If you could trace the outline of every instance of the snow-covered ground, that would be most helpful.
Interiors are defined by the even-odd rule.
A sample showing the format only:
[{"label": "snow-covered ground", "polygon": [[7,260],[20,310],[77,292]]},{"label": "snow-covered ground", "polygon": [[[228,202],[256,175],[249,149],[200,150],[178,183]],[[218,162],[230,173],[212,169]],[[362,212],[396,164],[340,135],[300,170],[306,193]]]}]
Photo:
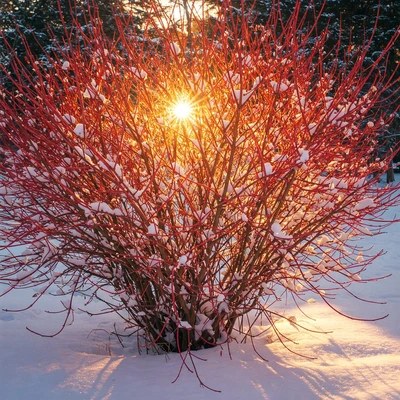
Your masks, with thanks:
[{"label": "snow-covered ground", "polygon": [[[48,334],[58,331],[60,316],[47,314],[44,310],[57,308],[58,299],[48,296],[33,309],[17,313],[0,312],[0,399],[5,400],[72,400],[171,399],[267,400],[361,399],[400,400],[400,225],[388,227],[386,234],[367,239],[376,250],[384,249],[388,252],[376,261],[366,273],[371,277],[393,274],[385,280],[352,286],[357,294],[375,301],[388,303],[381,305],[360,302],[344,294],[340,294],[335,304],[341,311],[358,317],[371,318],[389,314],[386,319],[375,322],[365,322],[350,320],[338,315],[320,301],[306,306],[303,310],[314,319],[307,318],[296,309],[287,309],[287,315],[295,315],[298,322],[312,329],[332,333],[315,333],[300,331],[286,322],[280,322],[280,330],[298,344],[290,346],[294,351],[316,359],[304,358],[289,352],[278,342],[269,343],[265,335],[256,340],[257,349],[268,362],[263,361],[253,350],[251,343],[241,344],[232,343],[229,352],[226,346],[200,351],[196,355],[208,361],[197,360],[198,371],[205,384],[222,392],[216,393],[201,387],[195,375],[183,369],[179,379],[174,383],[182,361],[177,354],[168,355],[138,354],[133,340],[125,342],[125,348],[119,347],[115,337],[106,333],[117,320],[112,317],[90,317],[84,314],[76,315],[75,323],[53,338],[43,338],[27,331],[26,327]],[[25,306],[34,292],[30,291],[19,291],[0,299],[0,309],[13,309]],[[400,206],[387,211],[387,217],[400,216]]]}]

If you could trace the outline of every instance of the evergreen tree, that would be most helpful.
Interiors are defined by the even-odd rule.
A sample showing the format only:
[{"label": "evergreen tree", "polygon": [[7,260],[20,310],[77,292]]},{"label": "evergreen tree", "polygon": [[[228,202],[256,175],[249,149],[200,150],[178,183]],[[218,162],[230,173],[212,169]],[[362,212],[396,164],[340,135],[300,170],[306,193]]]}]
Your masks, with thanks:
[{"label": "evergreen tree", "polygon": [[[342,52],[356,52],[357,48],[372,37],[369,54],[371,58],[365,61],[370,62],[378,57],[395,32],[400,26],[400,0],[382,2],[375,0],[315,0],[311,2],[302,2],[302,14],[308,13],[308,21],[314,21],[314,14],[322,13],[318,23],[320,30],[324,29],[329,24],[331,37],[327,44],[335,45],[340,37],[342,46]],[[254,11],[260,23],[266,23],[272,7],[279,8],[283,22],[288,20],[298,0],[287,0],[278,2],[273,0],[256,0],[254,4]],[[394,71],[400,60],[400,43],[392,49],[388,65],[389,71]],[[250,3],[239,0],[234,0],[233,3],[236,9],[240,10],[242,2],[247,10]]]},{"label": "evergreen tree", "polygon": [[[98,13],[104,25],[105,34],[112,37],[117,30],[115,24],[115,15],[126,13],[130,10],[135,12],[135,1],[111,0],[8,0],[5,4],[0,7],[0,64],[6,70],[11,70],[10,65],[14,56],[24,60],[26,53],[26,44],[29,48],[31,53],[38,59],[46,59],[45,53],[51,53],[57,50],[55,43],[62,43],[62,38],[68,30],[73,29],[73,20],[77,20],[81,26],[86,26],[90,30],[90,23],[87,10],[94,7],[98,8]],[[10,43],[9,48],[4,43]],[[0,72],[0,83],[1,81],[1,70]]]},{"label": "evergreen tree", "polygon": [[[329,25],[330,37],[326,44],[326,52],[332,52],[330,58],[327,59],[326,67],[328,71],[337,62],[341,68],[345,62],[349,70],[358,59],[363,47],[367,44],[369,49],[364,58],[364,66],[371,66],[381,55],[383,50],[397,29],[400,29],[400,0],[396,0],[380,2],[379,0],[315,0],[311,2],[302,2],[302,15],[306,15],[306,19],[311,25],[315,19],[314,15],[321,14],[318,20],[318,30],[322,31]],[[273,0],[256,0],[253,5],[253,11],[259,24],[263,24],[267,21],[273,7],[279,9],[281,18],[283,23],[289,19],[298,0],[277,1]],[[386,63],[377,68],[383,68],[388,76],[394,74],[398,82],[387,90],[394,93],[400,89],[400,70],[398,66],[400,59],[400,43],[398,39],[386,58]],[[388,150],[397,141],[400,134],[400,116],[398,113],[384,139],[387,143]],[[234,0],[234,4],[238,12],[249,12],[248,3],[241,0]],[[387,103],[387,107],[394,109],[395,105]],[[369,86],[373,84],[370,80]]]}]

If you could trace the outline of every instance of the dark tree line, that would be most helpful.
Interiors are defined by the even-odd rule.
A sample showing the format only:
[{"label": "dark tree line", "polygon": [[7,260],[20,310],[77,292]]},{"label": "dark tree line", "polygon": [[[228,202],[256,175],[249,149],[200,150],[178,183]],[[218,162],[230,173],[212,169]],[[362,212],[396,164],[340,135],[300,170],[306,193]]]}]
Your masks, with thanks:
[{"label": "dark tree line", "polygon": [[[134,10],[136,1],[110,0],[1,0],[0,11],[0,63],[6,70],[15,55],[23,60],[26,54],[24,39],[32,52],[38,59],[45,58],[45,53],[50,54],[58,49],[56,43],[61,44],[64,36],[73,33],[67,29],[73,26],[73,19],[77,19],[81,25],[91,29],[87,11],[96,7],[103,24],[104,31],[110,38],[117,32],[114,15],[127,14],[129,9]],[[11,46],[11,50],[5,45],[6,41]]]},{"label": "dark tree line", "polygon": [[[60,40],[66,33],[61,20],[61,15],[67,26],[72,26],[72,19],[77,18],[82,26],[87,23],[90,30],[90,23],[86,21],[86,9],[96,6],[103,23],[104,32],[112,38],[116,31],[114,14],[124,15],[132,11],[136,21],[146,16],[140,6],[145,0],[1,0],[0,17],[0,64],[7,70],[15,55],[23,59],[25,54],[25,48],[21,35],[25,37],[32,53],[40,59],[46,52],[51,54],[56,49],[55,42]],[[302,11],[307,14],[310,25],[315,15],[323,11],[318,23],[322,31],[328,24],[331,37],[328,43],[335,44],[341,37],[341,46],[338,59],[346,58],[350,64],[357,59],[357,55],[366,40],[371,39],[369,52],[364,61],[366,65],[372,65],[397,29],[400,29],[400,0],[314,0],[313,2],[301,1]],[[279,7],[283,21],[288,19],[299,0],[255,0],[253,12],[257,21],[261,24],[267,20],[272,7]],[[395,73],[400,77],[399,70],[395,70],[400,62],[400,43],[397,43],[390,52],[384,72],[389,75]],[[245,0],[232,0],[232,7],[239,12],[249,12],[253,2]],[[391,130],[400,133],[400,116],[397,116]],[[5,45],[5,40],[10,43],[15,54],[11,54]],[[208,0],[219,5],[220,0]],[[0,83],[5,81],[0,72]],[[334,53],[331,62],[335,62]],[[391,90],[400,90],[398,86]],[[173,0],[182,3],[184,0]]]},{"label": "dark tree line", "polygon": [[[60,0],[2,0],[0,8],[0,28],[4,36],[0,38],[0,62],[7,63],[7,55],[4,49],[4,37],[12,45],[17,55],[24,56],[24,48],[20,33],[24,35],[33,53],[39,56],[45,51],[51,51],[53,47],[53,40],[62,38],[65,33],[60,18],[60,13],[68,25],[72,22],[71,10],[80,23],[85,25],[85,10],[94,5],[98,8],[105,32],[108,36],[112,37],[116,30],[114,19],[114,14],[129,13],[130,9],[140,19],[140,0]],[[323,10],[319,23],[322,29],[329,23],[331,35],[331,43],[336,43],[340,36],[344,51],[356,54],[357,48],[373,35],[373,39],[371,43],[370,58],[365,61],[370,63],[377,58],[396,30],[400,28],[400,0],[387,0],[379,2],[379,0],[314,0],[312,7],[308,1],[301,1],[303,12],[307,11],[311,23],[314,12],[318,13],[324,4]],[[254,10],[260,23],[265,22],[270,12],[273,1],[269,0],[256,0],[254,4]],[[288,19],[295,5],[300,0],[282,0],[279,5],[283,20]],[[400,60],[400,43],[393,48],[389,58],[388,71],[394,71]],[[232,4],[239,10],[243,1],[245,9],[249,9],[252,1],[233,0]],[[375,22],[378,14],[378,21],[377,26]],[[218,3],[219,0],[209,0]],[[180,2],[183,0],[174,0]]]},{"label": "dark tree line", "polygon": [[[308,20],[312,22],[314,14],[322,13],[318,23],[322,30],[328,25],[331,35],[330,43],[336,43],[340,37],[344,51],[356,52],[358,47],[362,45],[373,36],[370,53],[371,59],[376,59],[400,25],[400,0],[389,1],[369,0],[315,0],[311,2],[300,1],[303,14],[308,12]],[[266,21],[272,7],[279,7],[283,20],[288,20],[298,0],[281,0],[277,6],[278,2],[269,0],[256,0],[254,4],[254,11],[261,24]],[[392,49],[388,68],[393,71],[400,60],[400,43]],[[241,0],[233,0],[237,9],[241,9]],[[250,4],[246,0],[243,4]]]},{"label": "dark tree line", "polygon": [[[314,0],[312,1],[300,1],[303,15],[305,15],[311,25],[314,20],[314,16],[321,13],[318,23],[321,32],[329,25],[330,38],[327,43],[326,51],[330,52],[340,39],[341,47],[333,51],[330,59],[331,63],[339,62],[338,60],[346,59],[348,64],[343,66],[350,68],[357,59],[362,47],[368,42],[369,50],[364,60],[364,66],[372,65],[380,56],[383,50],[394,34],[400,27],[400,0]],[[288,19],[299,0],[281,0],[280,2],[272,0],[256,0],[252,11],[258,23],[263,24],[268,18],[272,7],[279,8],[283,21]],[[400,90],[400,44],[399,39],[390,51],[385,63],[377,73],[383,73],[390,77],[393,73],[398,80],[397,85],[392,86],[389,90],[395,92]],[[387,143],[388,151],[400,138],[400,114],[397,114],[383,141]],[[249,12],[247,6],[250,2],[238,0],[232,0],[237,12]],[[388,108],[394,109],[394,105],[388,104]],[[399,154],[394,161],[400,161]]]}]

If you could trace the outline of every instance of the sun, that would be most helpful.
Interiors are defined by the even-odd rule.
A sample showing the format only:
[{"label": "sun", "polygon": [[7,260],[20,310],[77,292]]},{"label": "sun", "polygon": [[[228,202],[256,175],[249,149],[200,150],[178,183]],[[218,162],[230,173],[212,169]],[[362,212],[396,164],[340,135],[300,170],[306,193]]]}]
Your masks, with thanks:
[{"label": "sun", "polygon": [[173,110],[174,117],[180,120],[186,119],[190,117],[192,112],[192,107],[190,103],[186,101],[181,101],[174,105]]}]

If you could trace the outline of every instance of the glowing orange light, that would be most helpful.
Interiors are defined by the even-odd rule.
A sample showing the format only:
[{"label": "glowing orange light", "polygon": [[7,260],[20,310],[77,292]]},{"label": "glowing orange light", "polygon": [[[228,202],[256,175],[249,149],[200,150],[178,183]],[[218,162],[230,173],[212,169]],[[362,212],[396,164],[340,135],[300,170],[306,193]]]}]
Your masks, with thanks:
[{"label": "glowing orange light", "polygon": [[178,119],[180,119],[180,120],[189,118],[192,112],[192,108],[190,104],[190,103],[182,101],[176,104],[173,109],[174,116]]}]

